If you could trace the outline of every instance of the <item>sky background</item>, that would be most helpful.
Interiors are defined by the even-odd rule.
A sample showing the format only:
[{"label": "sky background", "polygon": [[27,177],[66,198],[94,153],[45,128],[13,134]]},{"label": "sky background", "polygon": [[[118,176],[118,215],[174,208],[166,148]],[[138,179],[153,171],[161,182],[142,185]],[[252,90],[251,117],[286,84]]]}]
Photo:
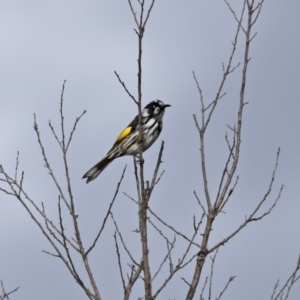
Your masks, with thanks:
[{"label": "sky background", "polygon": [[[88,185],[80,177],[105,155],[120,132],[137,113],[137,108],[125,92],[113,72],[117,71],[133,94],[137,94],[137,39],[133,29],[135,25],[127,1],[56,1],[1,1],[0,8],[0,142],[0,164],[12,175],[14,171],[16,153],[20,150],[20,169],[25,171],[25,187],[28,194],[39,204],[43,201],[50,216],[57,221],[57,192],[45,168],[33,129],[33,114],[36,113],[41,135],[54,172],[66,188],[60,151],[48,127],[49,118],[59,130],[59,102],[63,81],[67,79],[64,99],[67,131],[71,129],[75,119],[84,109],[88,111],[79,124],[69,151],[69,164],[76,206],[84,242],[89,245],[96,234],[126,163],[127,169],[113,212],[126,241],[134,256],[139,260],[140,254],[139,236],[131,231],[138,227],[137,206],[122,193],[136,197],[132,160],[129,156],[118,159],[95,180]],[[254,31],[259,32],[250,48],[250,61],[245,100],[249,102],[244,111],[241,154],[237,174],[241,179],[224,213],[216,220],[209,247],[221,240],[239,226],[260,200],[268,188],[278,146],[281,150],[278,171],[271,196],[263,209],[268,209],[276,197],[281,185],[285,186],[280,201],[271,214],[261,221],[251,223],[237,236],[219,251],[214,274],[213,298],[218,295],[231,275],[237,276],[222,299],[269,299],[275,282],[280,279],[283,283],[295,267],[300,248],[300,200],[300,158],[299,154],[300,108],[299,94],[300,44],[300,2],[295,0],[285,1],[266,1]],[[172,105],[165,114],[163,131],[158,141],[145,154],[146,177],[150,178],[162,139],[166,142],[163,157],[164,176],[151,197],[151,207],[165,220],[186,234],[191,236],[193,213],[199,218],[201,210],[193,196],[194,189],[204,199],[200,168],[199,141],[192,114],[200,115],[200,102],[192,74],[194,69],[201,86],[206,104],[214,98],[222,77],[222,62],[227,62],[236,26],[234,19],[223,1],[157,1],[148,23],[144,39],[143,58],[143,106],[155,98]],[[33,300],[68,299],[84,299],[85,295],[68,272],[60,260],[45,254],[41,250],[52,251],[51,247],[20,203],[14,198],[0,193],[0,276],[8,291],[20,285],[20,289],[11,299]],[[208,177],[211,194],[215,195],[227,155],[224,136],[228,129],[225,124],[233,125],[236,119],[241,73],[240,67],[230,77],[224,90],[228,93],[220,102],[208,131],[206,153],[208,164]],[[110,219],[96,248],[89,258],[103,299],[122,299],[122,290],[113,238],[114,228]],[[188,288],[180,278],[191,279],[195,264],[194,260],[190,266],[176,275],[158,299],[184,299]],[[166,248],[162,238],[150,231],[150,250],[151,270],[155,271]],[[176,262],[187,243],[178,237],[174,258]],[[235,64],[242,60],[243,40],[241,36]],[[197,294],[199,299],[199,293],[210,266],[208,258]],[[300,289],[299,284],[291,291],[290,300],[299,299]],[[133,292],[133,300],[143,295],[140,283]],[[230,1],[239,12],[241,1]],[[154,285],[155,290],[164,280],[161,276]],[[124,267],[129,259],[123,254]],[[193,248],[190,255],[198,250]]]}]

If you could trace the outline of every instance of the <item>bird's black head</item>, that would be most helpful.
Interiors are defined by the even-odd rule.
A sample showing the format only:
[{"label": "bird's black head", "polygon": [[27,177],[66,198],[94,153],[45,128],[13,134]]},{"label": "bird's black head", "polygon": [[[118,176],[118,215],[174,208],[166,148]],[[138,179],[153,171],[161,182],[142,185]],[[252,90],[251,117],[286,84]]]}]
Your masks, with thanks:
[{"label": "bird's black head", "polygon": [[163,116],[165,108],[168,107],[172,106],[168,104],[164,104],[161,100],[155,100],[146,105],[143,111],[143,116],[152,116],[154,117]]}]

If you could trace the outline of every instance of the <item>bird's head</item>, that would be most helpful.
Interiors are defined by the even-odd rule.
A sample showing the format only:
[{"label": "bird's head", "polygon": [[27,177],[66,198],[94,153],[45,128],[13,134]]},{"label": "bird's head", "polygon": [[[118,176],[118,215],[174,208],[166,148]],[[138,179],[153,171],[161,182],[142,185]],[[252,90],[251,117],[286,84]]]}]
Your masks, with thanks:
[{"label": "bird's head", "polygon": [[166,107],[170,107],[172,105],[166,104],[165,104],[160,100],[155,100],[147,104],[143,110],[143,116],[147,117],[148,116],[154,117],[157,118],[162,118]]}]

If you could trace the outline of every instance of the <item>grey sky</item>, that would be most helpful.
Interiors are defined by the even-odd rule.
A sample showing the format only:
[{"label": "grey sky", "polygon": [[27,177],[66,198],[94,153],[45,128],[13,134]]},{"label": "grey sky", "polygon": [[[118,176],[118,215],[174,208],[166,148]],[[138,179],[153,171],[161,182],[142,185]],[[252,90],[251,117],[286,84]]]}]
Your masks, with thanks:
[{"label": "grey sky", "polygon": [[[86,108],[87,113],[80,123],[70,149],[69,160],[80,223],[86,243],[91,243],[113,195],[124,165],[128,164],[127,172],[114,208],[114,214],[133,253],[139,258],[139,236],[131,231],[137,227],[137,207],[122,194],[136,195],[133,173],[132,159],[128,157],[116,160],[97,180],[87,185],[80,177],[105,154],[119,133],[137,113],[135,105],[118,82],[113,72],[117,71],[132,92],[136,94],[137,70],[137,40],[133,30],[134,24],[127,1],[31,1],[3,1],[0,5],[0,123],[0,163],[13,173],[16,151],[20,151],[20,168],[25,171],[25,185],[29,194],[39,203],[44,202],[50,215],[56,220],[57,193],[44,167],[33,129],[33,113],[36,113],[42,136],[54,169],[59,178],[63,179],[60,152],[47,126],[49,118],[58,129],[58,112],[62,83],[66,78],[65,114],[69,128],[76,117]],[[300,2],[295,0],[285,1],[266,1],[255,30],[259,32],[252,45],[246,97],[249,104],[245,107],[241,158],[238,173],[240,180],[238,187],[224,214],[216,222],[210,244],[219,241],[239,225],[264,194],[268,186],[278,147],[282,148],[274,190],[268,203],[275,198],[281,184],[285,185],[282,197],[272,214],[260,222],[252,224],[220,250],[216,265],[214,293],[216,297],[231,274],[237,276],[223,299],[268,299],[278,277],[283,282],[294,268],[300,248],[299,185],[300,171],[299,140],[300,118],[299,84],[300,54]],[[144,105],[153,99],[160,99],[173,106],[165,114],[163,132],[154,146],[145,153],[146,173],[149,179],[162,139],[166,142],[163,159],[164,177],[152,196],[152,207],[167,221],[188,234],[192,232],[192,214],[201,212],[193,196],[194,189],[203,198],[200,168],[198,135],[192,118],[193,113],[199,114],[200,104],[192,73],[194,69],[202,87],[206,102],[214,98],[222,73],[222,62],[227,60],[236,26],[234,19],[222,1],[156,1],[144,38],[143,93]],[[0,195],[0,276],[7,288],[22,287],[10,298],[23,300],[84,299],[84,294],[59,260],[42,253],[42,249],[51,250],[50,246],[20,204],[13,198]],[[224,135],[227,130],[226,124],[233,124],[236,115],[241,68],[230,77],[226,88],[227,96],[223,99],[214,117],[207,145],[209,185],[212,190],[217,188],[227,153]],[[104,299],[120,299],[122,292],[112,234],[114,228],[110,222],[90,259]],[[193,264],[178,275],[158,299],[183,299],[187,289],[180,277],[192,278]],[[156,244],[151,247],[150,258],[156,260],[165,246],[160,237],[153,235],[149,239]],[[300,289],[299,284],[291,294],[290,300],[299,299]],[[180,255],[184,241],[178,240],[175,258]],[[142,295],[140,290],[135,290],[133,300]],[[241,47],[234,63],[241,61]],[[241,1],[232,1],[235,6]],[[104,276],[109,284],[104,284]]]}]

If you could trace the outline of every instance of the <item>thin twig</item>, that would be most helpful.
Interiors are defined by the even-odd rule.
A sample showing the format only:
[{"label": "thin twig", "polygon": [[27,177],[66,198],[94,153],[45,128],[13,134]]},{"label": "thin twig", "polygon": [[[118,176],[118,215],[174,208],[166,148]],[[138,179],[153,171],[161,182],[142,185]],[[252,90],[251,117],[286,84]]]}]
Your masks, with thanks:
[{"label": "thin twig", "polygon": [[117,232],[121,242],[124,248],[131,260],[135,265],[140,266],[139,262],[138,264],[137,262],[133,257],[127,247],[122,236],[121,232],[120,232],[117,224],[115,220],[112,212],[110,212],[110,215],[112,219],[115,226],[116,232]]},{"label": "thin twig", "polygon": [[204,300],[203,295],[208,282],[208,276],[206,276],[205,281],[202,288],[200,296],[200,300]]},{"label": "thin twig", "polygon": [[[61,232],[56,226],[53,222],[53,221],[49,219],[46,213],[45,207],[43,202],[41,203],[42,207],[42,216],[44,219],[46,228],[47,228],[49,232],[57,242],[63,246],[63,242],[56,236],[55,232],[61,236],[62,238],[62,234]],[[70,239],[66,236],[64,236],[64,238],[72,248],[78,252],[79,252],[79,250]],[[54,231],[52,230],[53,228],[54,230]],[[51,229],[50,227],[51,225]],[[60,199],[60,196],[59,197]]]},{"label": "thin twig", "polygon": [[195,190],[194,192],[195,198],[196,198],[198,203],[202,209],[203,213],[203,214],[207,216],[207,213],[205,208],[201,202]]},{"label": "thin twig", "polygon": [[225,177],[225,176],[227,173],[228,167],[232,157],[233,157],[233,152],[235,145],[235,134],[234,136],[232,145],[229,150],[228,158],[224,167],[221,178],[217,194],[214,205],[215,204],[216,206],[217,201],[218,201]]},{"label": "thin twig", "polygon": [[197,225],[193,235],[186,249],[186,250],[178,261],[177,265],[173,268],[173,265],[169,275],[164,281],[163,283],[158,289],[153,296],[153,299],[155,299],[158,295],[164,288],[167,284],[177,272],[185,267],[192,262],[197,255],[198,254],[193,255],[186,261],[187,256],[190,250],[192,245],[194,244],[194,240],[197,235],[204,216],[204,214],[203,213],[202,217],[198,223],[198,225]]},{"label": "thin twig", "polygon": [[61,151],[62,150],[62,146],[61,142],[58,137],[53,126],[50,119],[49,121],[48,119],[48,125],[50,129],[51,130],[54,137],[60,147]]},{"label": "thin twig", "polygon": [[34,129],[36,133],[38,141],[38,143],[42,152],[42,156],[45,163],[45,167],[46,167],[50,175],[62,198],[66,206],[70,209],[70,206],[68,202],[67,201],[62,189],[57,180],[51,167],[46,154],[45,149],[41,140],[41,135],[39,131],[38,126],[36,119],[36,115],[34,113]]},{"label": "thin twig", "polygon": [[125,281],[124,279],[122,267],[121,261],[121,257],[118,244],[116,233],[116,230],[114,234],[113,236],[114,236],[116,251],[118,260],[118,264],[121,278],[124,292],[125,295],[126,292]]},{"label": "thin twig", "polygon": [[129,5],[134,18],[134,20],[137,26],[139,26],[139,24],[137,18],[137,14],[134,10],[132,5],[131,0],[128,0]]},{"label": "thin twig", "polygon": [[133,197],[129,196],[125,191],[124,194],[126,197],[127,197],[136,204],[138,204],[138,200],[137,202]]},{"label": "thin twig", "polygon": [[152,0],[151,4],[148,10],[147,15],[143,24],[144,29],[146,25],[146,23],[147,23],[150,16],[150,14],[154,5],[155,0]]},{"label": "thin twig", "polygon": [[20,288],[18,287],[9,292],[6,292],[4,286],[4,285],[2,280],[0,280],[2,292],[0,296],[0,300],[10,299],[9,298],[9,296],[13,293],[15,292]]},{"label": "thin twig", "polygon": [[126,92],[135,103],[138,104],[138,103],[134,96],[130,93],[125,84],[121,79],[119,75],[115,70],[114,72],[118,79],[121,84],[125,90]]},{"label": "thin twig", "polygon": [[16,161],[15,174],[15,178],[14,176],[15,182],[19,181],[17,179],[18,172],[19,162],[19,151],[17,151]]},{"label": "thin twig", "polygon": [[71,266],[73,272],[76,278],[81,281],[80,278],[79,274],[77,272],[75,265],[74,265],[72,257],[70,253],[69,248],[67,244],[65,235],[64,230],[62,215],[61,208],[61,199],[59,196],[58,201],[59,221],[59,222],[61,229],[61,233],[63,241],[63,248],[65,249],[66,253],[66,255]]},{"label": "thin twig", "polygon": [[126,288],[126,292],[124,296],[124,300],[129,300],[129,296],[130,296],[133,285],[135,284],[138,278],[139,278],[142,271],[142,267],[143,261],[141,261],[140,266],[139,266],[136,271],[133,264],[132,269],[132,273],[128,281],[127,287]]},{"label": "thin twig", "polygon": [[121,177],[117,185],[117,187],[114,195],[112,200],[109,205],[109,207],[106,214],[105,219],[104,217],[102,225],[93,243],[85,253],[85,255],[86,257],[95,246],[104,228],[109,215],[111,211],[113,205],[115,201],[116,197],[118,194],[120,186],[124,177],[125,172],[127,167],[127,165],[126,165],[123,170]]},{"label": "thin twig", "polygon": [[158,220],[167,227],[172,230],[172,231],[186,240],[190,243],[191,243],[195,246],[199,248],[201,247],[196,243],[195,243],[185,235],[183,234],[179,231],[175,229],[175,228],[168,224],[161,218],[149,207],[148,208],[149,212]]},{"label": "thin twig", "polygon": [[66,152],[67,152],[70,144],[72,140],[73,135],[76,129],[78,123],[83,116],[86,112],[86,110],[84,110],[80,116],[76,118],[75,123],[74,121],[73,129],[71,131],[67,144],[66,148]]},{"label": "thin twig", "polygon": [[242,20],[237,17],[235,12],[232,8],[230,4],[229,4],[227,0],[224,0],[224,1],[227,5],[229,9],[233,15],[238,24],[240,25],[244,33],[246,34],[246,31],[242,24]]},{"label": "thin twig", "polygon": [[279,286],[279,279],[278,279],[274,286],[273,291],[271,297],[271,299],[269,300],[273,300],[277,289]]},{"label": "thin twig", "polygon": [[[287,299],[289,295],[291,289],[296,281],[299,280],[300,276],[299,274],[297,277],[297,274],[300,270],[300,255],[299,253],[295,269],[294,270],[283,286],[280,290],[276,295],[275,297],[273,296],[275,295],[275,291],[278,285],[278,284],[274,286],[273,293],[271,299],[272,300],[273,300],[273,297],[274,297],[274,299],[275,300],[279,299],[279,296],[281,300],[282,299],[284,291],[287,289],[286,295],[285,299]],[[279,282],[280,281],[276,282],[279,283]]]},{"label": "thin twig", "polygon": [[220,300],[223,295],[227,289],[229,285],[236,277],[237,276],[230,276],[227,283],[224,288],[220,293],[218,297],[217,296],[216,300]]},{"label": "thin twig", "polygon": [[163,173],[161,175],[157,180],[157,177],[158,173],[160,165],[161,165],[162,161],[162,156],[164,148],[164,141],[162,140],[156,165],[152,178],[151,184],[149,188],[147,190],[147,202],[148,202],[151,196],[151,194],[153,190],[155,185],[159,182],[160,178],[161,177]]},{"label": "thin twig", "polygon": [[213,258],[212,256],[211,261],[212,261],[211,264],[211,268],[209,280],[209,291],[208,300],[211,300],[212,292],[213,275],[214,271],[214,266],[218,252],[219,248],[215,251]]},{"label": "thin twig", "polygon": [[168,250],[165,256],[159,266],[152,279],[152,283],[154,281],[156,277],[160,272],[163,266],[166,262],[169,258],[169,261],[172,263],[169,264],[170,268],[170,275],[173,271],[173,265],[171,256],[171,252],[174,248],[174,247],[176,240],[176,236],[174,236],[174,238],[173,242],[166,242]]},{"label": "thin twig", "polygon": [[260,216],[255,218],[254,216],[258,211],[267,198],[264,197],[258,204],[253,211],[249,216],[250,217],[246,217],[244,222],[233,232],[228,236],[218,243],[209,249],[208,252],[209,253],[213,252],[214,250],[222,245],[222,246],[226,243],[232,238],[240,231],[249,223],[253,221],[257,221],[261,219],[271,213],[271,212],[276,205],[281,196],[282,190],[283,190],[283,186],[282,185],[277,196],[275,200],[269,209],[264,213]]}]

